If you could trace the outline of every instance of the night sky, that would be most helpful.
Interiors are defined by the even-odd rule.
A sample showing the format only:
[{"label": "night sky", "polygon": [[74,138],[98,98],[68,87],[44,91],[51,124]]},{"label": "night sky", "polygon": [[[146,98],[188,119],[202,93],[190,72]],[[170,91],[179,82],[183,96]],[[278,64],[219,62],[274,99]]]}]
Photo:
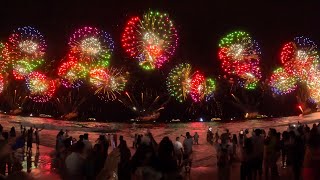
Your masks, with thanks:
[{"label": "night sky", "polygon": [[299,35],[304,35],[309,37],[319,44],[320,40],[320,8],[319,3],[308,3],[289,1],[263,3],[256,1],[250,3],[246,1],[237,3],[225,1],[221,2],[214,0],[207,1],[197,0],[157,0],[143,1],[137,0],[121,1],[105,0],[97,1],[93,0],[79,1],[66,0],[62,1],[46,0],[39,1],[31,0],[2,0],[0,4],[0,39],[5,40],[14,28],[27,25],[38,28],[44,35],[48,43],[47,59],[59,61],[66,53],[68,39],[74,30],[85,25],[95,26],[109,32],[114,39],[116,48],[115,54],[110,64],[119,65],[127,64],[130,60],[121,47],[120,38],[126,21],[132,16],[140,15],[149,10],[167,11],[177,27],[179,38],[179,45],[175,54],[170,63],[164,66],[164,71],[168,70],[175,64],[186,61],[209,75],[217,75],[222,74],[217,56],[218,41],[221,37],[234,30],[243,30],[249,32],[260,44],[262,51],[262,73],[264,78],[271,73],[273,69],[279,65],[279,56],[281,45]]}]

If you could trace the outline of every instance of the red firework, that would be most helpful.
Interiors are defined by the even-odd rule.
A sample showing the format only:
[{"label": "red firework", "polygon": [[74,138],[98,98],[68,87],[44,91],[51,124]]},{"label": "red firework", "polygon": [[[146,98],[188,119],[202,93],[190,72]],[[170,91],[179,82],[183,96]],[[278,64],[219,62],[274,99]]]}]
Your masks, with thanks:
[{"label": "red firework", "polygon": [[143,67],[144,69],[149,70],[161,67],[165,62],[169,61],[169,59],[173,54],[177,45],[178,38],[176,30],[173,23],[169,18],[167,14],[163,13],[150,11],[141,17],[132,17],[128,22],[125,28],[124,32],[122,36],[122,46],[129,55],[135,59],[139,61],[139,65]]},{"label": "red firework", "polygon": [[204,93],[204,88],[205,78],[203,74],[198,71],[194,73],[194,75],[191,82],[191,89],[190,94],[192,98],[195,102],[200,102]]},{"label": "red firework", "polygon": [[284,68],[285,70],[289,75],[294,77],[303,82],[307,81],[308,77],[312,76],[317,70],[319,61],[319,57],[316,44],[310,39],[302,36],[301,37],[297,37],[293,39],[293,41],[285,44],[282,49],[280,58],[282,63],[284,64]]}]

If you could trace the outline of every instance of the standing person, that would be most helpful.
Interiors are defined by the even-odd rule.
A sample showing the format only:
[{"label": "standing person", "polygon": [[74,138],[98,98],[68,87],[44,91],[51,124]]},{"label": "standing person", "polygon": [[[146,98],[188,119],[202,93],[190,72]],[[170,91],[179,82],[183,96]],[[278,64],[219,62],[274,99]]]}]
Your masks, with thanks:
[{"label": "standing person", "polygon": [[295,180],[299,180],[301,175],[301,171],[303,163],[304,153],[304,146],[301,137],[296,135],[295,132],[291,131],[289,132],[290,138],[290,143],[288,153],[288,166],[291,165],[292,174],[293,174]]},{"label": "standing person", "polygon": [[91,180],[96,179],[96,177],[103,167],[104,163],[102,155],[102,148],[101,144],[95,144],[92,151],[91,151],[86,159],[85,166],[85,175],[87,180]]},{"label": "standing person", "polygon": [[192,150],[193,142],[192,137],[189,132],[186,132],[186,136],[184,142],[183,141],[184,153],[183,158],[186,163],[185,169],[187,173],[190,173],[192,162]]},{"label": "standing person", "polygon": [[244,140],[248,138],[249,130],[247,129],[245,129],[244,134]]},{"label": "standing person", "polygon": [[84,154],[86,158],[88,154],[88,151],[89,153],[92,149],[92,145],[90,141],[89,142],[89,138],[88,133],[85,133],[83,137],[83,142],[85,146],[84,150]]},{"label": "standing person", "polygon": [[176,140],[174,144],[174,150],[176,158],[178,162],[178,167],[182,166],[181,165],[182,160],[183,156],[183,146],[181,142],[179,140],[181,139],[178,137],[176,137]]},{"label": "standing person", "polygon": [[[6,167],[7,161],[9,154],[5,153],[7,154],[2,155],[5,157],[1,157],[0,160],[0,174],[4,175],[5,177]],[[3,149],[7,149],[8,144],[8,140],[6,136],[7,136],[8,133],[6,132],[4,132],[0,139],[0,147],[1,151]]]},{"label": "standing person", "polygon": [[64,132],[62,131],[60,131],[57,136],[56,139],[56,150],[57,156],[59,159],[64,146],[63,140],[63,136]]},{"label": "standing person", "polygon": [[120,157],[120,161],[118,165],[118,179],[121,180],[130,180],[131,178],[131,171],[130,162],[131,154],[130,150],[127,146],[127,144],[125,140],[123,140],[119,145]]},{"label": "standing person", "polygon": [[31,161],[32,156],[32,152],[30,151],[28,152],[27,153],[27,159],[26,157],[27,161],[27,172],[30,173],[31,172],[32,160]]},{"label": "standing person", "polygon": [[113,136],[114,140],[115,146],[116,148],[118,146],[118,142],[117,135],[118,134],[114,133],[114,138]]},{"label": "standing person", "polygon": [[268,137],[265,140],[265,151],[264,155],[265,155],[264,159],[264,163],[265,179],[267,179],[269,178],[269,174],[270,170],[271,172],[272,179],[276,178],[275,164],[276,162],[276,145],[277,141],[276,136],[276,130],[270,128],[268,133]]},{"label": "standing person", "polygon": [[218,174],[218,180],[229,180],[230,178],[231,161],[232,157],[233,149],[231,145],[229,143],[228,145],[228,140],[226,137],[228,136],[221,136],[221,142],[220,144],[216,142],[215,146],[217,154],[217,158]]},{"label": "standing person", "polygon": [[28,130],[27,135],[27,151],[30,152],[32,151],[32,147],[33,137],[33,131],[32,127]]},{"label": "standing person", "polygon": [[133,148],[136,148],[137,138],[138,138],[138,134],[135,134],[134,137],[133,144]]},{"label": "standing person", "polygon": [[276,149],[275,160],[273,161],[276,161],[272,164],[274,164],[273,166],[275,175],[277,176],[275,177],[279,177],[279,174],[278,167],[277,163],[281,156],[281,143],[280,145],[281,134],[282,133],[278,132],[276,134],[276,142],[275,151]]},{"label": "standing person", "polygon": [[55,148],[57,153],[59,148],[58,145],[59,147],[59,143],[58,140],[59,142],[60,131],[56,136],[56,143]]},{"label": "standing person", "polygon": [[[12,163],[13,159],[12,157],[12,153],[9,153],[9,152],[5,155],[6,156],[1,159],[4,160],[5,164],[4,164],[8,171],[8,174],[11,174],[12,170]],[[5,141],[6,146],[8,147],[12,147],[12,146],[11,142],[9,145],[9,134],[8,132],[4,132],[3,135],[3,137]]]},{"label": "standing person", "polygon": [[85,157],[84,159],[84,155],[83,157],[85,146],[83,142],[77,142],[74,147],[73,151],[70,155],[69,154],[65,160],[66,170],[67,174],[67,178],[65,179],[77,179],[79,180],[84,179]]},{"label": "standing person", "polygon": [[238,143],[239,147],[243,147],[244,143],[244,131],[242,130],[241,129],[238,136],[239,138],[239,145]]},{"label": "standing person", "polygon": [[236,157],[237,155],[237,148],[238,142],[237,135],[235,134],[233,134],[232,141],[233,153],[233,157]]},{"label": "standing person", "polygon": [[285,168],[287,164],[286,161],[287,161],[288,151],[288,147],[290,142],[289,141],[290,137],[288,132],[286,131],[285,130],[282,134],[282,138],[280,142],[281,149],[282,161],[282,167]]},{"label": "standing person", "polygon": [[135,147],[137,150],[139,146],[140,146],[142,138],[142,135],[138,134],[137,137],[137,141],[135,145]]},{"label": "standing person", "polygon": [[[22,162],[24,159],[25,141],[25,137],[21,136],[17,137],[15,142],[14,143],[11,147],[13,151],[12,156],[12,166],[11,170],[12,172],[21,171],[23,169],[22,166]],[[19,149],[21,150],[18,150]]]},{"label": "standing person", "polygon": [[253,148],[253,179],[256,179],[257,174],[259,175],[259,179],[262,179],[263,160],[264,150],[264,136],[262,135],[262,131],[261,129],[257,129],[255,130],[255,134],[252,138]]},{"label": "standing person", "polygon": [[243,180],[250,180],[252,179],[253,169],[254,163],[253,165],[254,160],[254,156],[253,152],[254,150],[252,140],[251,138],[246,138],[244,142],[244,146],[245,147],[241,148],[241,160],[240,175],[240,179]]},{"label": "standing person", "polygon": [[110,133],[106,134],[106,140],[108,143],[110,147],[110,134],[108,134]]},{"label": "standing person", "polygon": [[320,131],[316,130],[316,127],[314,132],[313,130],[310,134],[310,137],[308,143],[307,147],[306,145],[306,150],[304,158],[303,169],[302,173],[303,179],[308,180],[316,180],[320,179]]},{"label": "standing person", "polygon": [[56,136],[57,139],[58,137],[59,136],[60,136],[63,131],[61,129]]},{"label": "standing person", "polygon": [[10,131],[10,137],[16,137],[16,134],[15,127],[12,127]]},{"label": "standing person", "polygon": [[119,146],[117,147],[120,147],[122,143],[126,143],[126,142],[123,137],[124,136],[120,135],[119,140]]},{"label": "standing person", "polygon": [[23,127],[23,131],[22,134],[25,138],[27,136],[27,132],[26,127]]},{"label": "standing person", "polygon": [[78,142],[83,142],[84,138],[84,135],[80,135],[79,138]]},{"label": "standing person", "polygon": [[147,133],[143,136],[142,136],[141,140],[141,144],[151,145],[151,137],[150,139],[151,135],[150,137],[149,133]]},{"label": "standing person", "polygon": [[231,132],[230,134],[229,129],[226,129],[226,133],[229,140],[231,139]]},{"label": "standing person", "polygon": [[196,131],[193,137],[194,139],[194,143],[198,145],[199,145],[199,141],[198,143],[199,139],[199,136],[197,132]]},{"label": "standing person", "polygon": [[108,153],[109,144],[107,140],[106,141],[106,136],[104,135],[100,135],[98,140],[98,144],[100,144],[102,148],[103,160],[104,161],[106,160]]},{"label": "standing person", "polygon": [[159,169],[161,170],[163,177],[163,179],[168,180],[177,178],[177,174],[178,170],[177,162],[174,156],[174,146],[171,140],[167,136],[163,138],[159,144],[158,148],[158,152],[159,162],[158,160],[159,165]]},{"label": "standing person", "polygon": [[208,143],[213,144],[213,136],[212,129],[213,128],[209,127],[207,133],[207,142],[210,142]]},{"label": "standing person", "polygon": [[23,134],[23,127],[21,123],[20,127],[21,135]]},{"label": "standing person", "polygon": [[109,145],[110,148],[111,144],[111,136],[108,132],[107,137],[107,141]]},{"label": "standing person", "polygon": [[37,128],[36,127],[35,133],[35,137],[37,149],[39,149],[40,141],[39,132],[43,130],[42,129],[40,130]]}]

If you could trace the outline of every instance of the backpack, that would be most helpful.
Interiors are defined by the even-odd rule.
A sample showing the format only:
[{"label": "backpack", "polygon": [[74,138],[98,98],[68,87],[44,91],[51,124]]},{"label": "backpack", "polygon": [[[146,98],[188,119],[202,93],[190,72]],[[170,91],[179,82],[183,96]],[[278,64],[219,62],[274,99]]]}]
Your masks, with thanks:
[{"label": "backpack", "polygon": [[220,151],[217,161],[217,166],[220,167],[224,167],[228,165],[229,163],[229,156],[228,151],[229,145],[227,145],[224,147],[223,148],[222,144],[220,144]]}]

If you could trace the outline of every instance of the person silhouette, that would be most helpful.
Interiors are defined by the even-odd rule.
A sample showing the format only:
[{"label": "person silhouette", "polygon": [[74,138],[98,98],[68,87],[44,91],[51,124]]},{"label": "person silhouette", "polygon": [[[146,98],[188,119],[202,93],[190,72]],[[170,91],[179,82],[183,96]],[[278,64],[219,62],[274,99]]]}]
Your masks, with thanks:
[{"label": "person silhouette", "polygon": [[40,141],[39,132],[43,130],[44,129],[40,129],[40,131],[37,127],[34,133],[35,135],[36,147],[37,145],[37,151],[39,149]]},{"label": "person silhouette", "polygon": [[34,166],[37,168],[39,163],[39,159],[40,153],[38,148],[36,151],[34,162]]},{"label": "person silhouette", "polygon": [[32,162],[32,153],[30,150],[27,154],[27,172],[30,173],[31,172]]}]

